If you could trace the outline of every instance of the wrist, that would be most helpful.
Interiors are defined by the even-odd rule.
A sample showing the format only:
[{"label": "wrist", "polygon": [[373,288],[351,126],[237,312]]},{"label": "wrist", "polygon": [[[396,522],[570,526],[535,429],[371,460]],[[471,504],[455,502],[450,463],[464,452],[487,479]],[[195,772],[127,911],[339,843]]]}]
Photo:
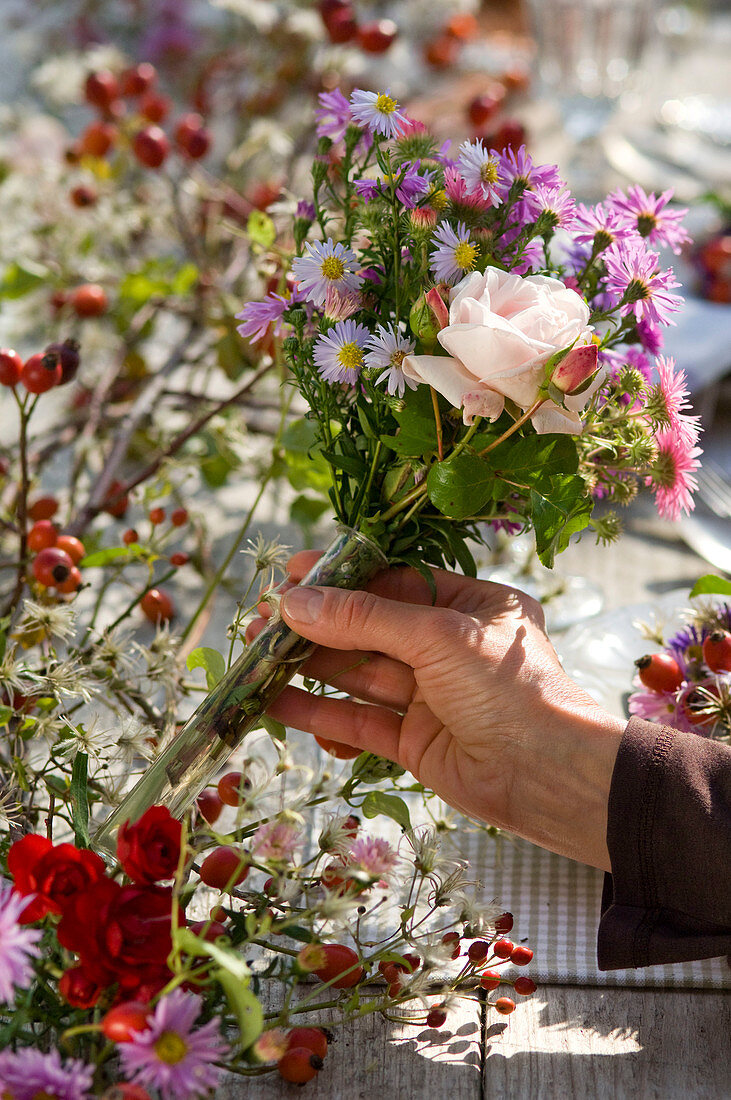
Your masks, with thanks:
[{"label": "wrist", "polygon": [[536,727],[541,731],[535,743],[534,765],[520,777],[518,796],[523,811],[519,814],[516,803],[516,820],[522,818],[517,832],[534,843],[580,862],[606,870],[611,870],[606,840],[609,793],[615,761],[627,722],[606,712],[587,696],[577,700],[574,693],[570,699],[551,699],[543,722]]}]

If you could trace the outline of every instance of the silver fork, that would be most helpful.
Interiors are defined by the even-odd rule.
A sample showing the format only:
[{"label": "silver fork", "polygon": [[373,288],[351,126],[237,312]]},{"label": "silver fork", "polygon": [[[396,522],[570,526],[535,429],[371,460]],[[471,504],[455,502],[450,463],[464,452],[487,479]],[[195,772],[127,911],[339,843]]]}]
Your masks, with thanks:
[{"label": "silver fork", "polygon": [[731,485],[723,470],[712,462],[705,460],[695,474],[698,484],[698,496],[700,500],[707,508],[718,516],[725,518],[731,518]]}]

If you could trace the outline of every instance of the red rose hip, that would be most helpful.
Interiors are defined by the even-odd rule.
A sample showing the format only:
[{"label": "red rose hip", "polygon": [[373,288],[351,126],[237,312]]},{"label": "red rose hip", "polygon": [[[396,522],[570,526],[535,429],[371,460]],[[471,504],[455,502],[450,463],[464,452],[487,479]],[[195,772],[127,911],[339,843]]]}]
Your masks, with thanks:
[{"label": "red rose hip", "polygon": [[222,846],[212,851],[204,860],[199,871],[201,880],[210,887],[221,890],[229,889],[243,882],[249,873],[249,868],[246,862],[246,853],[241,849],[237,849],[230,846]]},{"label": "red rose hip", "polygon": [[66,580],[74,567],[74,563],[67,553],[54,547],[48,547],[40,551],[33,562],[32,569],[35,579],[41,584],[47,587],[55,587]]},{"label": "red rose hip", "polygon": [[167,136],[159,126],[151,125],[138,131],[135,135],[132,142],[132,150],[139,163],[148,168],[155,169],[160,168],[169,154],[169,144]]},{"label": "red rose hip", "polygon": [[15,386],[20,379],[23,365],[23,361],[19,354],[12,349],[2,349],[0,352],[0,384],[10,387]]},{"label": "red rose hip", "polygon": [[661,692],[675,692],[683,682],[683,674],[676,660],[667,653],[655,653],[654,654],[642,656],[635,661],[641,683],[650,690]]},{"label": "red rose hip", "polygon": [[722,672],[731,671],[731,633],[720,630],[712,633],[704,639],[702,649],[704,662],[711,672]]}]

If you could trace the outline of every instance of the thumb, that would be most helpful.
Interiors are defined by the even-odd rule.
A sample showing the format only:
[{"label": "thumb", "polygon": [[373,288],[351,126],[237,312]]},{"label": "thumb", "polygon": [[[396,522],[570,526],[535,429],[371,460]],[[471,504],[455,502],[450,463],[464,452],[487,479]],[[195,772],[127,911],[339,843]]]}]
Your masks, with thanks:
[{"label": "thumb", "polygon": [[375,650],[415,667],[435,657],[435,650],[441,650],[454,634],[459,613],[449,609],[403,603],[363,591],[347,591],[332,587],[296,586],[288,591],[281,600],[280,609],[285,621],[304,637],[329,648]]}]

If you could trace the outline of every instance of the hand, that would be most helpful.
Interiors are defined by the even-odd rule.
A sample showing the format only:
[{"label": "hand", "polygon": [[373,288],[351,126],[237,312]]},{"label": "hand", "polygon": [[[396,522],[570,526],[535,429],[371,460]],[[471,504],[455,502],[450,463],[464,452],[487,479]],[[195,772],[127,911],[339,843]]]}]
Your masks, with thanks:
[{"label": "hand", "polygon": [[[321,696],[288,686],[271,709],[271,715],[288,725],[393,759],[462,813],[505,828],[549,849],[594,866],[610,869],[606,841],[607,801],[614,762],[625,723],[605,712],[566,675],[544,630],[543,611],[535,601],[512,588],[435,570],[436,606],[424,578],[410,569],[393,569],[380,574],[365,591],[348,592],[332,588],[290,588],[282,598],[281,611],[288,625],[320,646],[302,669],[304,674],[348,693],[347,700]],[[288,563],[291,581],[299,582],[317,558],[317,553],[301,552]],[[265,624],[257,619],[246,632],[251,639]]]}]

